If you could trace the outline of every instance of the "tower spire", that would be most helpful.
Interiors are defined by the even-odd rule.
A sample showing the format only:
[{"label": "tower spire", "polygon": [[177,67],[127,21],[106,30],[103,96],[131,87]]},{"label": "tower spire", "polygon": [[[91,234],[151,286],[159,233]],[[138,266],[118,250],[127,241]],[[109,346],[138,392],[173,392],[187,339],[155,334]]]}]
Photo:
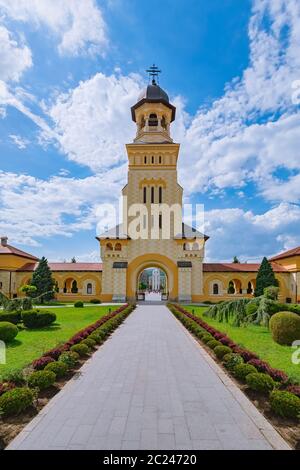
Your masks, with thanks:
[{"label": "tower spire", "polygon": [[[149,73],[149,78],[151,79],[152,77],[152,85],[157,85],[155,84],[159,83],[159,73],[162,73],[154,63],[153,65],[149,67],[150,68],[145,71],[148,73]],[[157,83],[156,81],[157,78]]]}]

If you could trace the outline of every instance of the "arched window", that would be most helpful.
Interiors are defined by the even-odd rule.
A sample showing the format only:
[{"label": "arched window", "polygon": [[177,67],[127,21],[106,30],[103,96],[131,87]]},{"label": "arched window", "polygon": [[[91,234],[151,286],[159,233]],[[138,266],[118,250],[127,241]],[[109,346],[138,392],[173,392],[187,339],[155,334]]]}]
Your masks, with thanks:
[{"label": "arched window", "polygon": [[159,202],[161,205],[162,201],[162,187],[159,187]]},{"label": "arched window", "polygon": [[115,251],[121,251],[122,247],[121,248],[121,243],[116,243],[115,247]]},{"label": "arched window", "polygon": [[185,251],[189,251],[190,249],[190,247],[188,243],[185,243],[183,244],[183,248]]},{"label": "arched window", "polygon": [[147,189],[145,186],[143,189],[143,203],[146,204],[147,200]]},{"label": "arched window", "polygon": [[166,127],[166,120],[164,115],[161,120],[161,125],[163,129],[166,129],[167,125]]},{"label": "arched window", "polygon": [[148,122],[149,124],[149,126],[158,126],[158,119],[156,114],[150,114]]},{"label": "arched window", "polygon": [[108,243],[106,244],[106,248],[108,251],[112,251],[113,249],[113,247],[111,243]]},{"label": "arched window", "polygon": [[92,283],[87,283],[86,290],[87,288],[87,294],[92,294],[93,292],[93,290]]},{"label": "arched window", "polygon": [[232,281],[230,281],[228,287],[228,294],[235,294],[235,289],[234,282]]},{"label": "arched window", "polygon": [[152,164],[154,164],[154,157],[153,155],[151,160]]},{"label": "arched window", "polygon": [[74,293],[78,293],[77,281],[75,280],[73,280],[71,288],[71,292]]},{"label": "arched window", "polygon": [[199,245],[196,241],[193,245],[193,250],[199,250]]},{"label": "arched window", "polygon": [[154,187],[151,187],[151,202],[153,205],[154,201]]},{"label": "arched window", "polygon": [[144,156],[144,164],[147,164],[147,156]]},{"label": "arched window", "polygon": [[253,287],[251,282],[249,280],[247,290],[247,294],[252,294],[253,292]]},{"label": "arched window", "polygon": [[159,156],[159,164],[163,163],[162,162],[162,158],[163,157]]},{"label": "arched window", "polygon": [[214,283],[213,286],[213,293],[214,295],[218,295],[219,293],[219,285],[216,283]]}]

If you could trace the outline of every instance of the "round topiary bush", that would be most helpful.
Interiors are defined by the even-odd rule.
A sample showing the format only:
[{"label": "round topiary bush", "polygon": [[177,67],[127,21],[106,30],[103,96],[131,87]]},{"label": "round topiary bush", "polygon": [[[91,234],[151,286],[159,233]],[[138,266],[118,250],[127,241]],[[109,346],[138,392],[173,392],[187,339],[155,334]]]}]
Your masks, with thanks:
[{"label": "round topiary bush", "polygon": [[243,358],[238,354],[232,353],[227,353],[229,354],[225,354],[223,358],[224,364],[224,365],[228,370],[233,371],[234,367],[239,364],[243,364],[244,362]]},{"label": "round topiary bush", "polygon": [[269,324],[273,340],[277,343],[283,345],[290,345],[296,340],[300,340],[300,316],[294,313],[290,312],[278,312],[271,317]]},{"label": "round topiary bush", "polygon": [[56,321],[56,314],[52,312],[46,310],[42,310],[36,309],[35,310],[25,311],[22,312],[22,319],[23,323],[26,328],[31,329],[43,328],[49,326]]},{"label": "round topiary bush", "polygon": [[0,412],[4,417],[12,415],[16,415],[20,413],[25,410],[33,404],[34,396],[33,391],[28,388],[15,388],[6,392],[0,396]]},{"label": "round topiary bush", "polygon": [[270,401],[271,409],[278,415],[285,418],[300,418],[300,398],[297,396],[287,391],[280,391],[276,390],[271,393],[270,397]]},{"label": "round topiary bush", "polygon": [[95,341],[98,344],[102,344],[103,340],[102,342],[101,336],[96,333],[91,333],[93,334],[89,335],[87,339],[91,339]]},{"label": "round topiary bush", "polygon": [[60,355],[58,361],[63,363],[64,364],[70,369],[74,368],[78,362],[79,357],[80,357],[78,353],[74,351],[66,351]]},{"label": "round topiary bush", "polygon": [[81,344],[76,344],[72,346],[71,346],[70,350],[79,354],[80,358],[81,357],[87,356],[90,351],[90,348],[85,344],[83,344],[79,343]]},{"label": "round topiary bush", "polygon": [[228,347],[221,344],[214,348],[214,352],[219,359],[221,359],[227,354],[231,353],[231,349]]},{"label": "round topiary bush", "polygon": [[234,376],[243,381],[245,381],[247,376],[248,375],[252,373],[257,373],[257,369],[252,365],[248,364],[237,364],[233,369]]},{"label": "round topiary bush", "polygon": [[77,301],[74,303],[74,307],[78,308],[82,308],[84,307],[84,303],[81,301]]},{"label": "round topiary bush", "polygon": [[29,377],[28,380],[28,384],[30,388],[38,388],[39,390],[43,390],[50,387],[52,385],[53,385],[56,379],[56,376],[54,372],[45,370],[40,370],[42,371],[37,371],[32,373]]},{"label": "round topiary bush", "polygon": [[246,376],[246,382],[250,389],[266,394],[270,392],[275,388],[276,384],[274,380],[267,374],[263,373],[255,372],[256,373],[251,373]]},{"label": "round topiary bush", "polygon": [[8,343],[12,341],[17,335],[19,330],[15,324],[8,322],[1,322],[0,325],[0,340],[5,341],[3,342]]},{"label": "round topiary bush", "polygon": [[221,343],[218,341],[214,339],[210,340],[210,341],[206,343],[209,348],[213,350],[218,346],[221,346]]},{"label": "round topiary bush", "polygon": [[96,341],[90,338],[87,338],[83,340],[78,344],[85,344],[90,348],[92,349],[93,348],[96,346]]},{"label": "round topiary bush", "polygon": [[51,363],[50,363],[46,366],[44,370],[53,372],[56,376],[56,378],[60,378],[65,377],[68,371],[68,366],[62,362],[60,361],[56,361]]}]

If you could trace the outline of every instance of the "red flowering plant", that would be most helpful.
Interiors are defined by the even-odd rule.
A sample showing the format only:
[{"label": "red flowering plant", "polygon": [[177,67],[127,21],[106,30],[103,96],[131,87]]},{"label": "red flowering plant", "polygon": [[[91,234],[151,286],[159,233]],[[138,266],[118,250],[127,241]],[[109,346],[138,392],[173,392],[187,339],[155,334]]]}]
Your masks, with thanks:
[{"label": "red flowering plant", "polygon": [[34,360],[32,363],[32,367],[37,370],[43,370],[47,364],[52,363],[50,362],[55,362],[55,360],[53,357],[49,356],[43,356],[38,359]]}]

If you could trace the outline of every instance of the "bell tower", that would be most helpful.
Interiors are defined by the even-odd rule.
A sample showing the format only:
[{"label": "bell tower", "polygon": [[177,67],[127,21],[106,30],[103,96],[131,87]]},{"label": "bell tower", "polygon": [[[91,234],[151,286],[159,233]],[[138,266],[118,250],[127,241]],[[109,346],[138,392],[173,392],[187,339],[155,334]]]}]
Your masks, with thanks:
[{"label": "bell tower", "polygon": [[123,221],[113,229],[100,235],[101,257],[103,262],[102,283],[102,300],[124,301],[137,299],[139,292],[139,279],[143,270],[150,267],[163,271],[166,275],[167,295],[170,300],[191,301],[195,293],[202,295],[202,264],[204,249],[205,236],[182,221],[182,200],[183,190],[177,179],[177,166],[180,144],[173,142],[171,130],[176,113],[176,108],[170,102],[168,94],[160,87],[158,78],[160,71],[154,64],[147,71],[150,76],[148,85],[131,108],[131,116],[136,125],[136,134],[132,142],[126,145],[128,160],[128,181],[122,191],[123,201]]},{"label": "bell tower", "polygon": [[158,75],[161,71],[153,64],[147,71],[150,75],[151,82],[138,98],[138,102],[131,108],[132,118],[137,126],[137,132],[134,141],[136,143],[149,143],[153,142],[158,143],[172,143],[173,141],[170,135],[170,124],[175,120],[176,108],[169,102],[169,98],[167,94],[158,84]]}]

